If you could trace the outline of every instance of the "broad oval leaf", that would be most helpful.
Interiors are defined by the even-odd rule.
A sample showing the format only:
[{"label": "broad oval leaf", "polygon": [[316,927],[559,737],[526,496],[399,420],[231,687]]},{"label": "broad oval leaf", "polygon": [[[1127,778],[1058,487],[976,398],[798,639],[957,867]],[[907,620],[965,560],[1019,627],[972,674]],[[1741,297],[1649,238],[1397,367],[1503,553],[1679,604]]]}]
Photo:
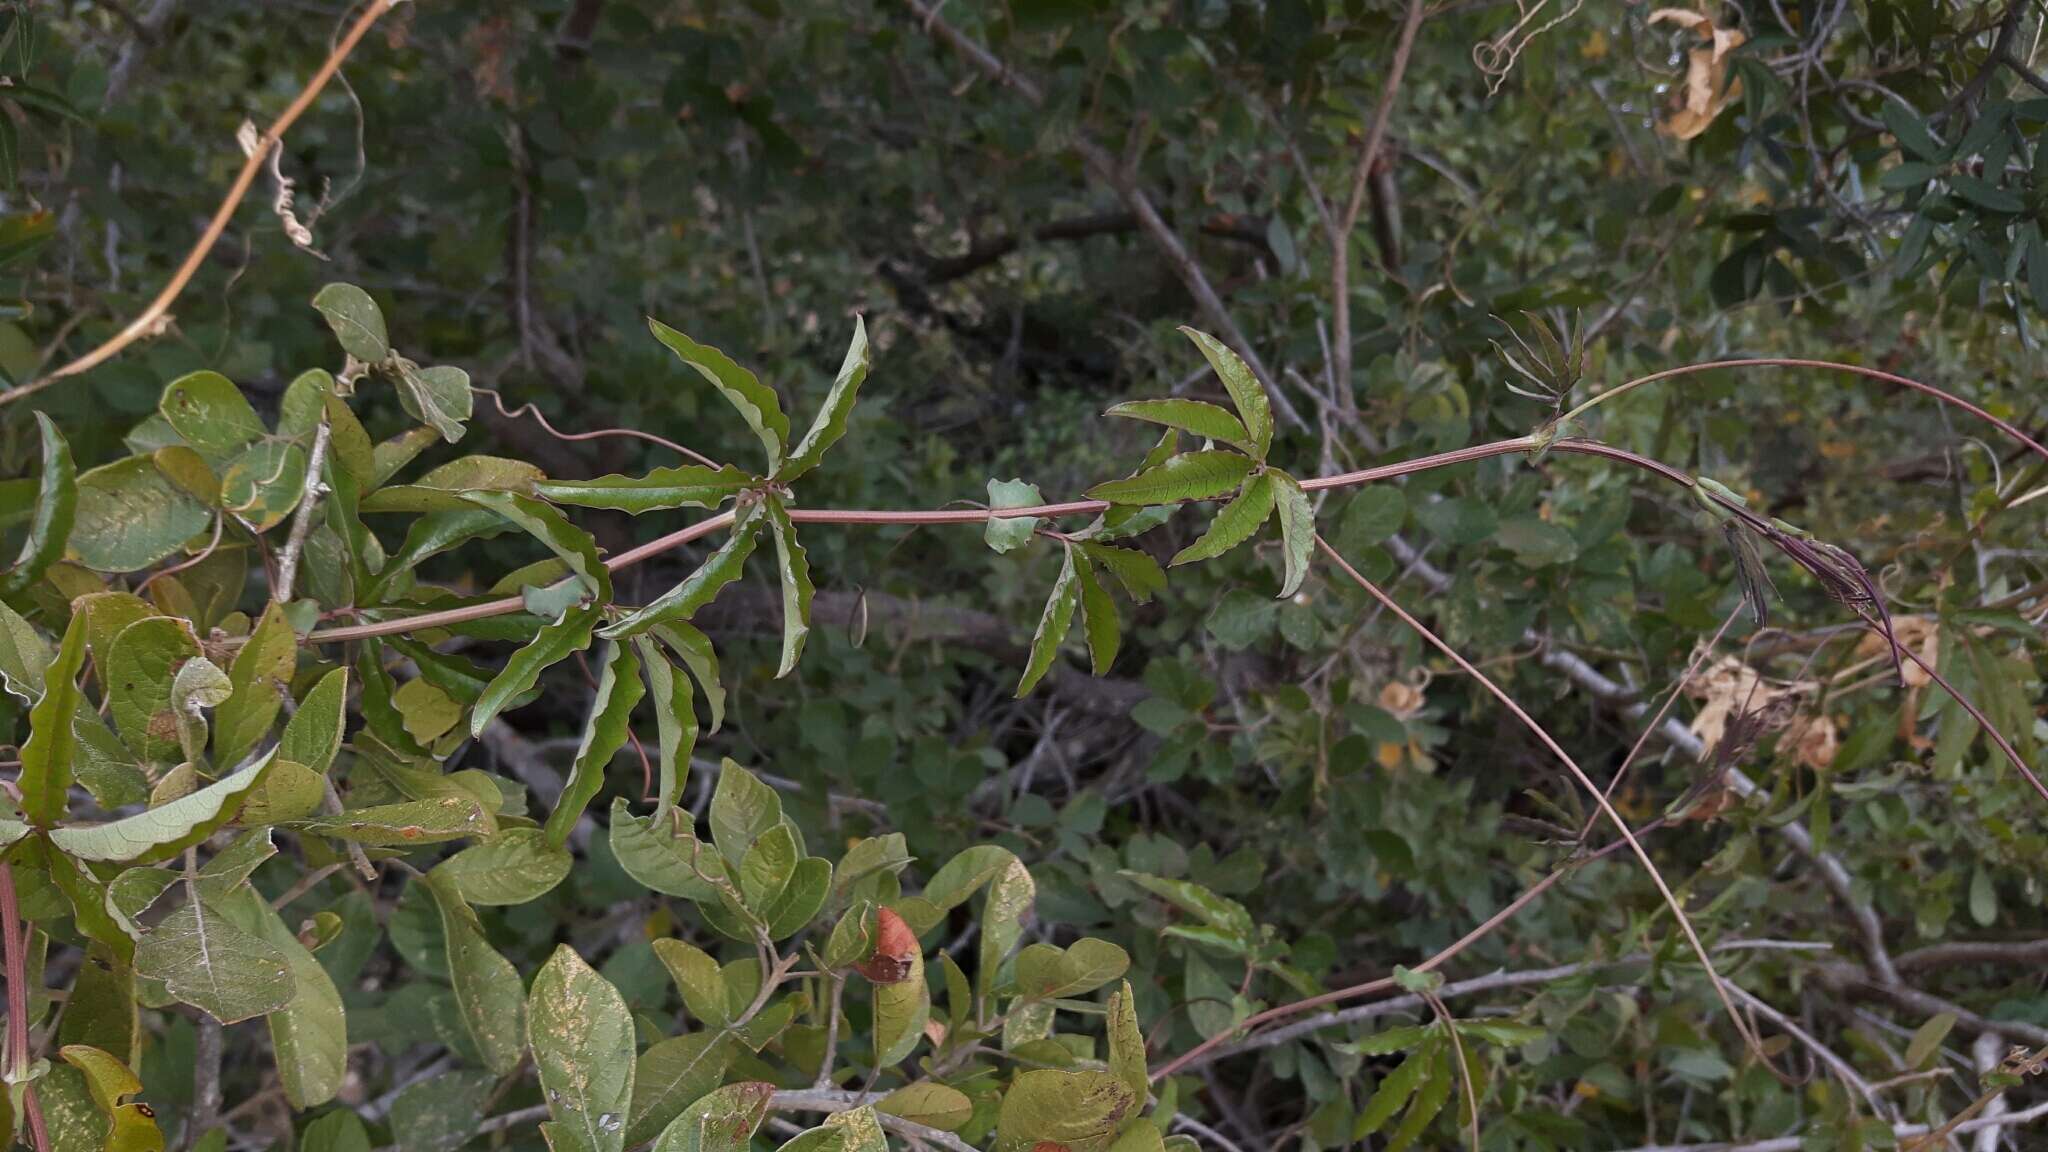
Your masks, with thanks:
[{"label": "broad oval leaf", "polygon": [[174,997],[227,1024],[282,1010],[290,1003],[297,987],[287,958],[275,946],[239,928],[198,900],[190,900],[147,932],[135,952],[135,969],[139,975],[160,980]]},{"label": "broad oval leaf", "polygon": [[385,360],[391,353],[385,321],[380,308],[367,292],[352,284],[335,282],[323,286],[312,300],[312,306],[324,316],[344,351],[358,361],[373,365]]},{"label": "broad oval leaf", "polygon": [[162,416],[180,438],[210,463],[218,467],[265,434],[264,425],[239,388],[219,372],[199,371],[178,378],[165,387],[159,405]]},{"label": "broad oval leaf", "polygon": [[105,572],[133,572],[162,560],[208,527],[212,517],[204,504],[166,477],[149,457],[127,457],[78,476],[75,521],[69,549],[86,567]]},{"label": "broad oval leaf", "polygon": [[550,843],[541,829],[509,828],[454,855],[433,869],[432,875],[444,878],[464,902],[474,905],[498,906],[524,904],[551,891],[569,874],[574,861],[566,848]]},{"label": "broad oval leaf", "polygon": [[439,909],[448,976],[463,1024],[488,1069],[501,1076],[513,1071],[524,1056],[524,1004],[522,983],[518,971],[490,945],[477,918],[458,892],[458,881],[445,864],[428,874],[423,884]]},{"label": "broad oval leaf", "polygon": [[527,1036],[552,1120],[542,1128],[552,1152],[622,1152],[635,1072],[634,1023],[618,991],[588,966],[574,950],[564,945],[557,950],[536,976],[527,1001]]},{"label": "broad oval leaf", "polygon": [[748,1152],[754,1134],[765,1117],[774,1093],[773,1085],[762,1082],[744,1082],[719,1088],[689,1105],[666,1126],[653,1145],[652,1152]]},{"label": "broad oval leaf", "polygon": [[1074,1152],[1102,1152],[1107,1149],[1125,1118],[1139,1108],[1137,1097],[1119,1077],[1108,1072],[1031,1069],[1019,1072],[1002,1101],[998,1115],[995,1152],[1027,1152],[1042,1142],[1056,1143]]}]

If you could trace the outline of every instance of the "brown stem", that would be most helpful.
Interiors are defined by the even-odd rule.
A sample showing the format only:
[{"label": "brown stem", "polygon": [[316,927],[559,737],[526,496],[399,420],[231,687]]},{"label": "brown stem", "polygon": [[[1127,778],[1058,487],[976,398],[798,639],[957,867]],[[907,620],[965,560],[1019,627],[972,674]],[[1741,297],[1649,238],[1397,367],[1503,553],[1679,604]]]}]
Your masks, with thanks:
[{"label": "brown stem", "polygon": [[160,293],[125,327],[97,347],[33,381],[0,394],[0,406],[34,394],[58,380],[85,372],[109,359],[139,339],[154,333],[219,239],[284,134],[312,104],[374,23],[393,8],[398,0],[371,0],[295,99],[270,126],[249,153],[228,192],[194,246]]}]

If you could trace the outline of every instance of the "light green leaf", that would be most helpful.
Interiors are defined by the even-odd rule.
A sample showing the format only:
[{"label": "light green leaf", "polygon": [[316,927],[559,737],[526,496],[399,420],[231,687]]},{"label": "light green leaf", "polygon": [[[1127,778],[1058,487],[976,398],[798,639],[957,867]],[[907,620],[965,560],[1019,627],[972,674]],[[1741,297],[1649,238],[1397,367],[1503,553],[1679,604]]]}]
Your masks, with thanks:
[{"label": "light green leaf", "polygon": [[78,685],[85,657],[87,628],[84,614],[73,612],[56,656],[42,672],[47,691],[30,711],[30,735],[20,750],[21,767],[18,779],[22,812],[31,823],[47,827],[62,819],[66,813],[78,744],[73,722],[84,696]]},{"label": "light green leaf", "polygon": [[1957,1022],[1956,1013],[1943,1012],[1930,1017],[1914,1033],[1906,1049],[1905,1064],[1910,1069],[1926,1068],[1939,1052],[1941,1045]]},{"label": "light green leaf", "polygon": [[[399,1152],[454,1152],[477,1136],[477,1125],[496,1094],[500,1078],[485,1070],[456,1069],[412,1084],[399,1093],[392,1104],[390,1114],[391,1130]],[[310,1148],[302,1147],[301,1152],[315,1152]]]},{"label": "light green leaf", "polygon": [[1268,451],[1274,430],[1269,401],[1264,388],[1238,354],[1216,338],[1184,325],[1180,330],[1194,342],[1220,378],[1231,398],[1251,439],[1253,455],[1263,461]]},{"label": "light green leaf", "polygon": [[304,1110],[327,1102],[335,1097],[346,1075],[347,1034],[343,1002],[330,976],[259,892],[243,884],[217,903],[220,913],[242,931],[268,944],[284,958],[294,984],[291,1000],[281,1009],[266,1018],[280,1083],[292,1108]]},{"label": "light green leaf", "polygon": [[103,572],[130,572],[143,569],[170,555],[212,522],[206,505],[162,474],[149,457],[127,457],[78,476],[75,521],[69,544],[71,553],[86,567]]},{"label": "light green leaf", "polygon": [[1270,471],[1284,548],[1284,576],[1279,598],[1286,599],[1294,596],[1306,576],[1315,546],[1316,533],[1313,507],[1299,483],[1285,472]]},{"label": "light green leaf", "polygon": [[300,764],[317,773],[325,774],[340,747],[344,727],[349,671],[343,666],[324,675],[308,693],[286,725],[278,749],[281,758]]},{"label": "light green leaf", "polygon": [[176,668],[200,655],[200,647],[188,621],[157,615],[130,624],[116,637],[104,673],[111,713],[125,740],[145,761],[162,761],[179,755],[178,718],[172,706],[171,691]]},{"label": "light green leaf", "polygon": [[304,833],[379,847],[401,847],[420,846],[494,833],[495,821],[476,799],[465,794],[348,809],[337,815],[305,821],[300,827]]},{"label": "light green leaf", "polygon": [[364,477],[370,488],[381,488],[400,470],[417,458],[424,450],[441,440],[437,431],[428,427],[414,427],[370,447],[366,468],[359,469],[358,474]]},{"label": "light green leaf", "polygon": [[1171,566],[1215,558],[1228,552],[1252,537],[1271,515],[1274,504],[1274,486],[1270,474],[1261,473],[1248,479],[1239,495],[1219,510],[1209,527],[1201,537],[1173,557]]},{"label": "light green leaf", "polygon": [[171,699],[172,712],[177,722],[180,747],[186,762],[196,765],[202,761],[208,737],[208,727],[205,712],[223,703],[232,693],[233,687],[229,676],[210,661],[202,657],[186,661],[173,676]]},{"label": "light green leaf", "polygon": [[760,383],[753,373],[739,366],[718,349],[697,343],[681,332],[649,317],[649,326],[654,336],[714,386],[739,413],[761,442],[771,471],[780,468],[789,431],[788,421],[773,390]]},{"label": "light green leaf", "polygon": [[457,877],[444,865],[427,874],[423,882],[439,911],[449,978],[462,1022],[488,1069],[501,1076],[512,1073],[524,1056],[524,992],[518,971],[491,946],[476,916],[460,894]]},{"label": "light green leaf", "polygon": [[698,609],[712,601],[725,586],[739,577],[746,561],[756,546],[763,521],[759,503],[742,510],[725,542],[700,566],[662,596],[599,631],[606,639],[623,639],[646,632],[658,625],[690,619]]},{"label": "light green leaf", "polygon": [[1412,1053],[1395,1069],[1382,1078],[1374,1094],[1360,1111],[1351,1132],[1353,1140],[1361,1140],[1378,1132],[1409,1100],[1424,1081],[1436,1057],[1436,1045],[1431,1043]]},{"label": "light green leaf", "polygon": [[1026,667],[1015,694],[1019,698],[1026,697],[1049,671],[1070,628],[1077,603],[1077,566],[1073,549],[1070,545],[1063,550],[1062,567],[1043,609],[1030,649]]},{"label": "light green leaf", "polygon": [[600,618],[601,608],[593,603],[569,609],[560,619],[544,626],[532,641],[516,652],[480,696],[472,712],[471,734],[477,736],[502,709],[534,687],[541,672],[564,658],[589,647],[593,628]]},{"label": "light green leaf", "polygon": [[76,470],[67,441],[46,413],[36,412],[41,445],[41,474],[28,533],[14,566],[0,580],[0,594],[15,596],[40,580],[50,565],[63,555],[73,527],[78,495]]},{"label": "light green leaf", "polygon": [[870,369],[871,357],[863,319],[856,315],[854,334],[833,384],[807,433],[774,474],[777,481],[787,483],[815,468],[829,448],[842,438],[859,389]]},{"label": "light green leaf", "polygon": [[1093,1071],[1072,1072],[1047,1069],[1031,1069],[1019,1072],[1001,1103],[997,1123],[995,1152],[1028,1152],[1039,1142],[1061,1143],[1072,1152],[1105,1152],[1125,1118],[1139,1106],[1130,1088],[1112,1073]]},{"label": "light green leaf", "polygon": [[218,762],[227,766],[239,763],[269,732],[288,690],[297,663],[297,638],[285,618],[282,605],[270,601],[254,630],[232,659],[229,675],[232,693],[215,712],[214,752]]},{"label": "light green leaf", "polygon": [[1252,440],[1243,422],[1223,408],[1206,402],[1179,398],[1131,401],[1117,404],[1106,410],[1106,415],[1136,419],[1179,429],[1202,439],[1225,442],[1252,451]]},{"label": "light green leaf", "polygon": [[627,1112],[634,1092],[634,1022],[620,994],[567,946],[560,946],[536,976],[527,1003],[527,1032],[543,1093],[553,1118],[542,1130],[553,1152],[623,1152]]},{"label": "light green leaf", "polygon": [[734,866],[739,866],[756,839],[782,823],[782,803],[773,788],[728,757],[721,762],[721,772],[710,804],[709,819],[713,842],[722,856]]},{"label": "light green leaf", "polygon": [[299,1152],[371,1152],[371,1141],[363,1121],[354,1113],[344,1107],[325,1112],[308,1123],[300,1135]]},{"label": "light green leaf", "polygon": [[[1038,517],[992,517],[985,522],[984,539],[990,549],[1001,554],[1029,544],[1040,522]],[[1005,481],[990,478],[987,483],[989,509],[994,510],[1040,506],[1045,502],[1037,485],[1017,479]]]},{"label": "light green leaf", "polygon": [[499,491],[531,495],[545,476],[539,467],[524,461],[484,455],[473,455],[459,458],[434,469],[411,484],[378,488],[361,500],[362,512],[389,513],[393,512],[414,513],[464,511],[473,506],[462,498],[466,492]]},{"label": "light green leaf", "polygon": [[594,541],[588,533],[572,524],[552,506],[534,498],[503,491],[464,492],[463,499],[493,511],[538,539],[568,565],[588,590],[602,602],[611,601],[612,588],[609,570],[605,568]]},{"label": "light green leaf", "polygon": [[1121,947],[1101,939],[1083,938],[1064,950],[1049,944],[1034,944],[1021,951],[1014,962],[1019,995],[1034,1000],[1050,1000],[1084,995],[1122,976],[1129,969],[1129,957]]},{"label": "light green leaf", "polygon": [[608,648],[593,703],[566,787],[546,823],[547,842],[559,848],[565,844],[579,817],[603,787],[605,771],[616,752],[628,741],[631,712],[645,691],[635,650],[631,643],[614,642]]},{"label": "light green leaf", "polygon": [[1148,891],[1163,898],[1183,910],[1199,916],[1208,924],[1234,936],[1249,940],[1255,935],[1256,928],[1250,913],[1242,904],[1218,895],[1209,889],[1195,883],[1132,871],[1121,871],[1120,875]]},{"label": "light green leaf", "polygon": [[956,1088],[933,1081],[923,1080],[906,1085],[890,1093],[874,1106],[879,1112],[943,1131],[954,1131],[964,1126],[973,1116],[973,1102]]},{"label": "light green leaf", "polygon": [[473,396],[468,373],[459,367],[444,365],[420,367],[400,358],[396,363],[395,379],[401,405],[409,415],[437,431],[445,442],[456,443],[465,434],[464,422],[472,416]]},{"label": "light green leaf", "polygon": [[1130,983],[1125,979],[1117,991],[1111,995],[1107,1008],[1109,1070],[1130,1090],[1133,1100],[1142,1108],[1149,1093],[1146,1042],[1136,1015],[1134,997]]},{"label": "light green leaf", "polygon": [[626,797],[615,797],[611,811],[609,843],[622,869],[640,885],[663,894],[702,902],[715,901],[728,873],[724,862],[716,850],[700,842],[683,824],[689,814],[672,808],[654,814],[643,821],[631,815]]},{"label": "light green leaf", "polygon": [[707,1029],[724,1029],[731,1023],[733,1017],[721,966],[715,958],[693,945],[678,939],[664,938],[653,941],[653,951],[670,974],[692,1016]]},{"label": "light green leaf", "polygon": [[797,540],[794,526],[780,498],[770,497],[764,501],[768,523],[776,544],[778,559],[778,575],[783,604],[783,644],[778,679],[792,671],[801,655],[808,632],[814,587],[810,577],[807,555]]},{"label": "light green leaf", "polygon": [[331,283],[324,286],[312,300],[312,306],[324,316],[344,351],[354,358],[367,364],[378,364],[391,354],[385,322],[380,309],[368,293],[353,284]]},{"label": "light green leaf", "polygon": [[713,509],[755,483],[755,478],[729,464],[715,468],[698,465],[657,468],[642,476],[609,475],[585,481],[542,480],[533,485],[539,496],[558,504],[624,511],[634,515],[655,511],[691,507]]},{"label": "light green leaf", "polygon": [[659,1040],[640,1055],[636,1063],[630,1123],[626,1133],[627,1147],[637,1147],[659,1135],[684,1109],[718,1087],[738,1048],[731,1038],[719,1032],[705,1031]]},{"label": "light green leaf", "polygon": [[297,988],[288,959],[275,946],[234,926],[227,919],[195,900],[183,905],[146,933],[135,952],[135,971],[143,977],[162,981],[173,996],[227,1024],[282,1010],[289,1004]]},{"label": "light green leaf", "polygon": [[786,825],[778,824],[758,837],[748,849],[735,872],[742,897],[749,909],[765,920],[767,912],[780,898],[787,887],[800,857],[794,838]]},{"label": "light green leaf", "polygon": [[1132,477],[1101,483],[1088,491],[1090,497],[1121,505],[1156,505],[1218,498],[1239,488],[1256,464],[1251,458],[1232,452],[1206,450],[1177,455]]},{"label": "light green leaf", "polygon": [[265,434],[264,425],[240,390],[224,376],[214,371],[197,371],[178,378],[165,387],[158,405],[162,415],[179,437],[212,465],[219,466]]},{"label": "light green leaf", "polygon": [[725,702],[725,692],[719,677],[719,663],[713,644],[702,631],[683,621],[669,621],[655,626],[650,632],[667,646],[690,672],[704,696],[710,716],[710,731],[716,733],[722,725]]},{"label": "light green leaf", "polygon": [[221,476],[219,498],[222,507],[259,534],[282,523],[303,497],[308,474],[308,458],[305,449],[297,443],[278,440],[261,440],[231,459]]},{"label": "light green leaf", "polygon": [[655,708],[658,734],[658,780],[656,796],[657,811],[664,811],[674,805],[688,779],[691,755],[695,747],[699,730],[689,676],[672,667],[653,637],[644,635],[632,639],[649,682],[650,698]]},{"label": "light green leaf", "polygon": [[502,906],[524,904],[553,890],[570,873],[574,860],[565,848],[549,843],[542,829],[509,828],[488,839],[460,851],[436,867],[431,874],[444,878],[462,900],[473,905]]},{"label": "light green leaf", "polygon": [[1145,603],[1167,587],[1164,570],[1150,555],[1139,550],[1109,546],[1084,540],[1078,545],[1091,561],[1101,565],[1112,573],[1135,602]]},{"label": "light green leaf", "polygon": [[275,758],[274,753],[240,771],[161,806],[107,823],[59,826],[50,833],[51,844],[68,855],[85,861],[145,864],[168,859],[206,838],[233,818],[250,791],[264,779]]},{"label": "light green leaf", "polygon": [[925,978],[925,962],[921,951],[913,951],[908,973],[898,982],[873,985],[873,1038],[876,1069],[890,1068],[908,1058],[923,1038],[931,1007],[930,990]]},{"label": "light green leaf", "polygon": [[719,1088],[689,1105],[666,1126],[652,1148],[652,1152],[748,1152],[754,1134],[765,1117],[774,1092],[773,1085],[762,1082],[744,1082]]}]

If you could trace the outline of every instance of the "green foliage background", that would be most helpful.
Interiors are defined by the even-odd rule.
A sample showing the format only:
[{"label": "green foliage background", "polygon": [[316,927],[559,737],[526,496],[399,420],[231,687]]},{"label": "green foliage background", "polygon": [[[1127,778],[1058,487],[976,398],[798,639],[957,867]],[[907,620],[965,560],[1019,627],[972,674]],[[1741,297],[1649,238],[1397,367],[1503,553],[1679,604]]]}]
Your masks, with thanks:
[{"label": "green foliage background", "polygon": [[[857,322],[873,363],[831,455],[779,488],[714,480],[699,507],[921,509],[1073,499],[1143,460],[1159,429],[1100,414],[1122,400],[1235,398],[1176,328],[1226,332],[1141,216],[1156,209],[1263,366],[1276,415],[1270,464],[1304,480],[1535,432],[1557,413],[1521,365],[1578,401],[1640,375],[1705,360],[1770,357],[1841,361],[1934,383],[2043,438],[2040,329],[2048,293],[2038,7],[1886,0],[1700,10],[1743,37],[1717,74],[1726,103],[1691,141],[1656,131],[1700,38],[1635,6],[1429,8],[1393,100],[1379,170],[1353,173],[1393,66],[1404,6],[1342,2],[910,5],[585,0],[498,7],[405,3],[383,18],[282,146],[307,244],[286,235],[267,172],[154,337],[0,410],[1,508],[23,558],[7,580],[9,717],[22,764],[14,871],[31,939],[33,1077],[58,1150],[114,1148],[137,1090],[169,1142],[307,1149],[537,1147],[612,1152],[666,1135],[617,1068],[720,1066],[671,1095],[771,1140],[820,1065],[834,981],[847,985],[833,1091],[931,1092],[913,1110],[980,1148],[1191,1137],[1207,1148],[1461,1146],[1576,1150],[1797,1137],[1814,1150],[1893,1146],[1895,1128],[1962,1116],[2009,1045],[2048,1047],[2043,801],[1939,688],[1896,673],[1847,608],[1773,553],[1770,629],[1740,616],[1716,650],[1795,690],[1739,765],[1758,790],[1726,802],[1714,764],[1653,737],[1614,796],[1631,820],[1686,816],[1644,840],[1732,984],[1762,1003],[1770,1064],[1745,1048],[1647,876],[1622,852],[1585,865],[1444,967],[1456,1018],[1443,1029],[1412,970],[1567,860],[1596,809],[1526,728],[1321,558],[1280,598],[1302,544],[1277,530],[1170,576],[1148,603],[1114,590],[1121,642],[1106,668],[1088,604],[1064,653],[1033,635],[1074,549],[981,526],[798,524],[815,590],[799,663],[784,619],[800,595],[769,529],[742,578],[694,613],[717,672],[699,676],[691,631],[579,653],[604,601],[643,606],[701,567],[725,538],[711,536],[581,587],[586,606],[529,598],[523,628],[320,647],[302,639],[363,607],[521,592],[569,573],[521,566],[631,548],[710,513],[597,509],[571,482],[687,464],[658,442],[552,433],[636,429],[751,470],[764,441],[649,316],[753,370],[801,432],[843,375]],[[302,87],[351,15],[328,3],[135,3],[10,9],[1,90],[0,373],[18,387],[113,335],[171,277],[241,161],[235,127],[268,122]],[[1908,391],[1814,367],[1688,374],[1603,403],[1571,430],[1705,477],[1862,560],[1921,652],[2035,765],[2043,738],[2043,461],[1981,422]],[[1728,538],[1687,494],[1605,458],[1509,456],[1311,496],[1319,532],[1508,689],[1603,785],[1745,586]],[[405,469],[366,486],[397,508],[308,545],[297,605],[264,616],[317,424],[339,405]],[[1087,1094],[1026,1075],[1059,1067],[1129,1105],[1131,1043],[1153,1070],[1266,1008],[1394,973],[1401,997],[1189,1067],[1092,1134],[1047,1128]],[[616,845],[662,825],[702,832],[736,874],[754,849],[785,862],[735,910],[694,876],[655,885]],[[764,919],[812,861],[838,878],[770,956],[716,933],[719,916]],[[80,709],[110,718],[67,812],[44,784],[49,722]],[[928,1002],[867,979],[876,904],[902,912]],[[179,986],[209,916],[259,946],[226,987]],[[681,700],[702,723],[678,818],[649,807]],[[52,467],[136,471],[52,536]],[[469,534],[410,573],[374,575],[427,508]],[[581,613],[539,678],[482,692],[546,618]],[[1202,536],[1216,505],[1191,506],[1134,543],[1163,566]],[[1329,224],[1357,183],[1360,220],[1341,243],[1352,344],[1339,356]],[[124,856],[82,827],[166,804],[150,849]],[[293,1062],[292,1029],[346,1016],[346,1051]],[[135,618],[183,620],[135,641],[135,723],[111,660]],[[183,441],[222,492],[210,509],[153,450]],[[1587,337],[1572,371],[1531,365],[1536,328]],[[838,1096],[838,1143],[905,1139]],[[62,1043],[113,1050],[139,1081],[59,1058]],[[410,369],[352,346],[372,312]],[[234,768],[278,743],[261,802]],[[755,1000],[768,959],[815,970]],[[130,1027],[80,1015],[140,989]],[[237,692],[172,675],[203,654]],[[2020,1077],[1999,1107],[2038,1108],[2041,1081]],[[78,596],[141,590],[95,618]],[[354,382],[340,348],[383,367]],[[473,417],[423,410],[459,392]],[[1004,879],[1036,896],[1002,913]]]}]

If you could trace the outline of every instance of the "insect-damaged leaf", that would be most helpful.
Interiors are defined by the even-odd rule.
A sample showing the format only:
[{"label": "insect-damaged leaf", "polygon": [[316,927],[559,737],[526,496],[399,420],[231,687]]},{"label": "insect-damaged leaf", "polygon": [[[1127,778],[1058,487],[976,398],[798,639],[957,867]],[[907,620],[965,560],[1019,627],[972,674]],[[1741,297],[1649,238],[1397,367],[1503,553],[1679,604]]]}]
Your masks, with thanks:
[{"label": "insect-damaged leaf", "polygon": [[542,1126],[552,1152],[622,1152],[635,1072],[634,1025],[622,996],[567,946],[560,946],[536,976],[527,1003],[527,1034],[552,1121]]}]

